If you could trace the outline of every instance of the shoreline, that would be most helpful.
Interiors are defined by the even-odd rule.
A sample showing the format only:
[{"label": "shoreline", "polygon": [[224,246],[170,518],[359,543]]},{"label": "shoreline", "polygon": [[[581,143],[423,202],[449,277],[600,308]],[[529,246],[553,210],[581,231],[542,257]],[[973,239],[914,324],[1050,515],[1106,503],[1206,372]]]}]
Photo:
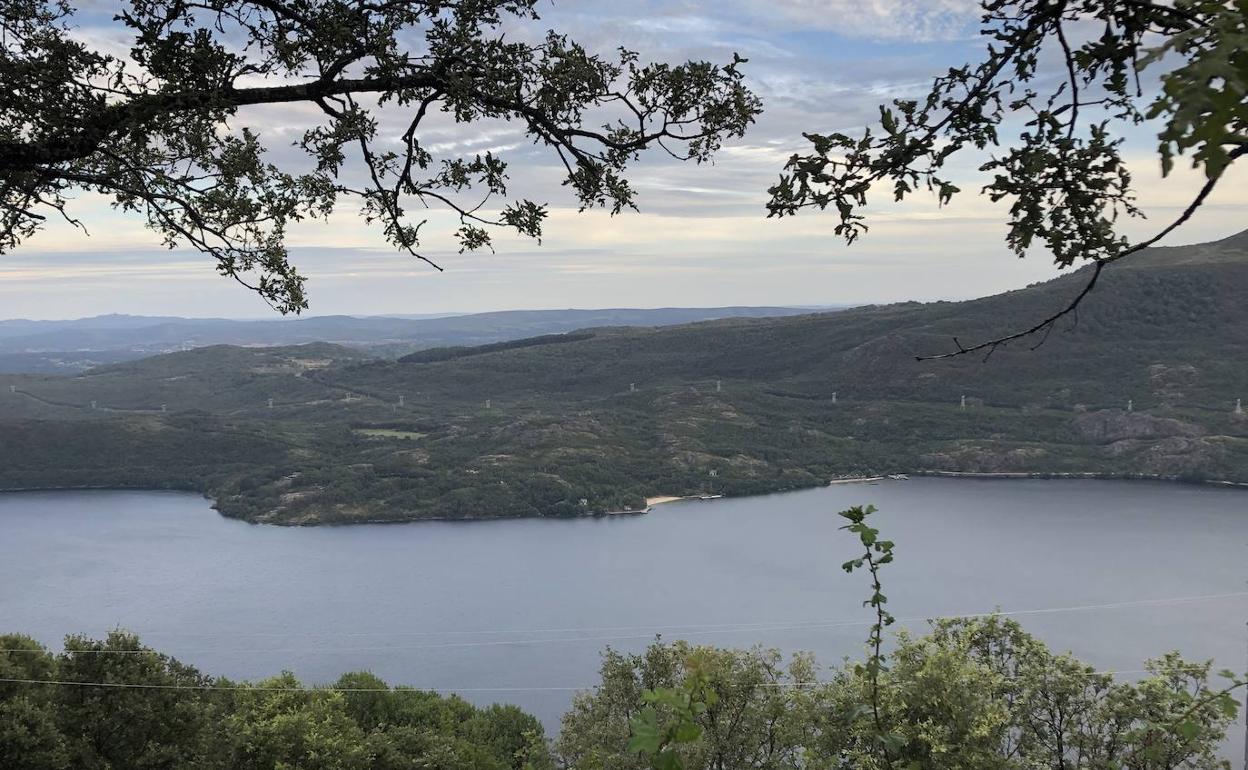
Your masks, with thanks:
[{"label": "shoreline", "polygon": [[911,476],[997,480],[1035,479],[1042,480],[1105,480],[1128,481],[1151,481],[1184,484],[1217,486],[1233,488],[1248,488],[1248,483],[1221,479],[1187,479],[1174,475],[1104,472],[977,472],[921,470],[909,472]]},{"label": "shoreline", "polygon": [[[527,516],[475,516],[453,517],[436,516],[409,518],[371,518],[346,521],[280,522],[252,519],[229,515],[220,510],[214,497],[200,490],[171,486],[133,486],[100,484],[96,485],[13,487],[0,487],[0,494],[17,493],[46,493],[86,491],[167,492],[197,495],[209,502],[211,509],[223,517],[252,524],[283,527],[350,526],[360,524],[403,524],[419,522],[480,522],[525,519],[588,518],[647,514],[657,505],[690,500],[709,501],[725,498],[725,495],[658,495],[645,498],[645,507],[640,509],[606,511],[569,517]],[[884,481],[904,481],[907,477],[950,478],[997,481],[1028,479],[1039,480],[1076,480],[1143,481],[1248,490],[1248,482],[1219,479],[1187,479],[1172,475],[1104,472],[1051,472],[1027,471],[990,472],[917,470],[904,473],[870,476],[833,478],[820,485],[814,485],[805,489],[861,483],[874,484]],[[801,490],[790,488],[768,492],[760,492],[739,497],[755,497]]]},{"label": "shoreline", "polygon": [[13,493],[95,491],[174,492],[199,495],[215,504],[217,499],[197,489],[187,487],[165,486],[138,486],[115,484],[101,484],[97,485],[43,486],[13,487],[0,487],[0,494]]},{"label": "shoreline", "polygon": [[888,476],[871,476],[867,477],[840,477],[829,480],[826,485],[829,486],[860,483],[873,483],[886,480],[890,480]]}]

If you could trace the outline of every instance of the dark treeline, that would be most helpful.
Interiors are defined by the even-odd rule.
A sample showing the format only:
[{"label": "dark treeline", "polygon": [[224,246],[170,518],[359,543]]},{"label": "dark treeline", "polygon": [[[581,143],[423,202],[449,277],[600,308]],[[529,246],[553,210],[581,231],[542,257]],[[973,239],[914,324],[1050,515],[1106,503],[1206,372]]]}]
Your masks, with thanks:
[{"label": "dark treeline", "polygon": [[415,352],[397,359],[403,363],[430,363],[507,350],[520,349],[545,345],[574,342],[592,339],[595,335],[590,332],[574,332],[576,333],[543,335],[514,341],[506,341],[476,346],[458,346],[434,348]]}]

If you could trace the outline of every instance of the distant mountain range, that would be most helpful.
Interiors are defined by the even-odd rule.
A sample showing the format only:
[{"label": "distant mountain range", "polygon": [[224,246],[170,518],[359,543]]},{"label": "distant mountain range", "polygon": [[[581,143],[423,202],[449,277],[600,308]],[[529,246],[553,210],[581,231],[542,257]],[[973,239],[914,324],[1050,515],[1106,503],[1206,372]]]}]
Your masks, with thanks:
[{"label": "distant mountain range", "polygon": [[107,366],[73,377],[0,375],[0,487],[170,487],[203,491],[228,516],[284,524],[439,518],[576,515],[642,508],[645,496],[758,493],[818,485],[836,476],[912,473],[1056,474],[1151,477],[1248,483],[1248,419],[1236,405],[1248,392],[1248,232],[1218,242],[1148,251],[1109,268],[1083,307],[1044,341],[1033,339],[997,351],[993,356],[919,362],[915,356],[948,351],[954,337],[979,341],[1029,324],[1067,303],[1087,280],[1087,269],[1016,291],[967,302],[906,303],[776,317],[735,317],[669,326],[621,326],[618,315],[576,331],[526,326],[532,337],[428,349],[382,359],[367,349],[324,343],[287,347],[212,346]]},{"label": "distant mountain range", "polygon": [[807,308],[769,307],[719,307],[705,308],[527,310],[418,316],[318,316],[283,319],[243,320],[116,315],[57,321],[0,320],[0,373],[78,373],[100,365],[211,345],[271,346],[326,342],[370,348],[375,355],[395,356],[430,347],[484,344],[544,334],[565,332],[589,326],[659,326],[730,317],[775,317],[812,312]]}]

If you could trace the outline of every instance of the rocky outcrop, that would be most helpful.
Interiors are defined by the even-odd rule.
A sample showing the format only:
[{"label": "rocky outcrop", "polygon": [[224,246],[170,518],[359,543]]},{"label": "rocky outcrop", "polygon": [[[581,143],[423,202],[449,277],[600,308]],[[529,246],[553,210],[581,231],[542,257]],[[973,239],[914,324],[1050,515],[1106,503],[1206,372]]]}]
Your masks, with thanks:
[{"label": "rocky outcrop", "polygon": [[1039,447],[1023,447],[1005,448],[995,444],[979,443],[966,443],[923,455],[919,458],[923,468],[942,471],[986,473],[1017,472],[1033,471],[1042,467],[1049,454],[1046,449]]},{"label": "rocky outcrop", "polygon": [[1112,457],[1129,457],[1132,468],[1143,473],[1162,476],[1180,476],[1196,474],[1205,469],[1218,466],[1226,456],[1225,437],[1205,437],[1172,436],[1156,440],[1129,439],[1111,443],[1105,450]]},{"label": "rocky outcrop", "polygon": [[1180,403],[1184,400],[1188,392],[1197,384],[1199,373],[1196,367],[1189,364],[1169,366],[1161,363],[1155,363],[1148,368],[1150,384],[1156,397],[1169,404]]},{"label": "rocky outcrop", "polygon": [[1153,439],[1173,437],[1193,437],[1202,435],[1203,431],[1198,426],[1171,418],[1161,418],[1142,413],[1125,412],[1117,410],[1102,410],[1095,412],[1082,414],[1075,418],[1074,427],[1077,434],[1088,441],[1105,444],[1134,439]]}]

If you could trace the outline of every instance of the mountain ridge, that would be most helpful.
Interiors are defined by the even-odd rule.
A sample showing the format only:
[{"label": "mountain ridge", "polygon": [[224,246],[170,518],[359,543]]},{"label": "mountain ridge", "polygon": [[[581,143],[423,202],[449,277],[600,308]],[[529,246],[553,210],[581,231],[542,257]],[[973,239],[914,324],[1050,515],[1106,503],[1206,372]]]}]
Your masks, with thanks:
[{"label": "mountain ridge", "polygon": [[1209,242],[1179,246],[1156,246],[1145,249],[1125,259],[1121,264],[1125,267],[1160,267],[1199,264],[1213,264],[1229,262],[1248,262],[1248,229],[1221,239]]},{"label": "mountain ridge", "polygon": [[1008,293],[960,302],[900,303],[773,318],[733,318],[662,327],[600,327],[488,346],[433,349],[404,360],[371,358],[335,345],[257,348],[221,346],[109,366],[75,377],[0,376],[0,429],[19,439],[0,444],[0,487],[111,484],[189,488],[211,495],[222,513],[254,521],[300,524],[443,518],[580,515],[643,508],[645,497],[662,494],[747,494],[818,485],[838,476],[895,473],[966,473],[1139,476],[1248,482],[1248,420],[1234,410],[1238,399],[1248,399],[1248,261],[1237,237],[1172,253],[1171,262],[1108,270],[1077,316],[1060,324],[1039,348],[1032,342],[1003,347],[991,356],[920,362],[914,356],[949,350],[954,338],[987,339],[1051,314],[1079,290],[1080,272]]},{"label": "mountain ridge", "polygon": [[112,315],[66,321],[0,321],[0,373],[77,373],[102,364],[209,345],[273,346],[326,341],[368,348],[375,356],[392,357],[435,346],[486,344],[542,334],[571,331],[586,325],[662,325],[738,315],[780,315],[809,312],[805,309],[765,306],[755,307],[729,306],[713,308],[589,309],[497,311],[475,314],[452,314],[423,318],[341,315],[242,320]]}]

